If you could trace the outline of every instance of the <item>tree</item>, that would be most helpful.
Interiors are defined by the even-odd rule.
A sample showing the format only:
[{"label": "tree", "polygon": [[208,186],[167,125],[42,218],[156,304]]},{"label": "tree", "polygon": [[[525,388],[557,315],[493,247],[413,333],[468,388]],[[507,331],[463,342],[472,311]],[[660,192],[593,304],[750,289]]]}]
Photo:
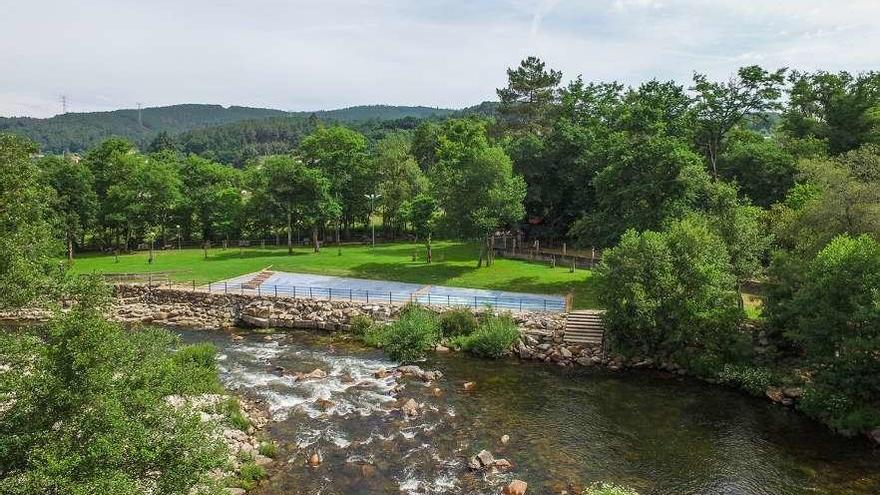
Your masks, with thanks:
[{"label": "tree", "polygon": [[779,108],[778,100],[781,96],[786,69],[780,69],[774,72],[769,72],[758,66],[749,66],[738,69],[737,75],[726,82],[712,82],[703,74],[694,74],[694,85],[692,89],[697,93],[696,110],[698,124],[697,143],[704,152],[709,162],[713,177],[718,178],[718,162],[726,138],[731,129],[740,124],[747,115],[759,115]]},{"label": "tree", "polygon": [[241,194],[242,184],[242,173],[236,169],[191,154],[178,164],[182,196],[178,209],[178,220],[187,231],[192,231],[193,222],[202,240],[209,240],[219,233],[228,239],[236,230],[240,230],[239,219],[243,206]]},{"label": "tree", "polygon": [[545,63],[536,57],[531,56],[521,61],[517,69],[507,68],[508,82],[507,88],[496,89],[500,102],[498,112],[502,121],[506,127],[520,131],[541,133],[541,130],[547,127],[550,111],[557,97],[557,89],[562,77],[562,73],[558,71],[545,69]]},{"label": "tree", "polygon": [[65,231],[68,259],[72,260],[74,256],[74,245],[78,235],[83,235],[86,229],[91,225],[95,218],[98,206],[98,199],[93,188],[94,179],[90,170],[83,164],[65,157],[50,156],[40,160],[39,165],[45,175],[46,181],[55,190],[56,202],[53,206],[60,219]]},{"label": "tree", "polygon": [[719,158],[718,171],[721,178],[734,181],[739,185],[740,191],[756,204],[766,208],[782,200],[787,192],[794,184],[794,177],[797,170],[795,157],[786,151],[776,142],[753,133],[742,132],[736,134],[735,139],[732,135],[726,150]]},{"label": "tree", "polygon": [[708,192],[710,180],[699,157],[678,139],[660,135],[641,140],[636,140],[629,146],[616,147],[608,160],[609,165],[597,173],[593,181],[595,192],[595,207],[572,227],[572,233],[582,245],[612,246],[627,229],[646,230],[658,230],[671,220],[679,219],[696,210]]},{"label": "tree", "polygon": [[659,356],[674,354],[683,358],[691,351],[704,356],[724,357],[738,347],[731,342],[736,340],[735,326],[740,314],[734,289],[735,280],[724,243],[703,220],[692,217],[671,224],[667,230],[637,232],[631,229],[623,235],[619,244],[603,253],[603,260],[597,272],[601,288],[600,299],[606,310],[604,318],[609,342],[614,350],[628,354]]},{"label": "tree", "polygon": [[286,221],[286,227],[288,254],[292,254],[292,232],[294,219],[306,226],[312,227],[312,237],[315,252],[319,251],[318,229],[322,221],[335,216],[339,210],[338,204],[331,194],[331,185],[320,170],[308,167],[300,160],[287,156],[272,156],[264,159],[259,163],[258,168],[261,178],[261,186],[265,191],[265,195],[278,211],[282,213]]},{"label": "tree", "polygon": [[440,220],[441,214],[436,200],[432,197],[423,193],[415,197],[408,206],[409,218],[413,226],[413,230],[419,238],[424,240],[426,248],[426,261],[428,264],[432,263],[432,237],[437,226]]},{"label": "tree", "polygon": [[161,131],[151,142],[147,150],[152,153],[166,151],[170,151],[175,152],[179,150],[179,145],[175,139],[166,131]]},{"label": "tree", "polygon": [[502,148],[488,144],[485,123],[476,120],[456,119],[445,123],[438,150],[438,162],[430,173],[438,201],[445,214],[446,222],[451,231],[463,237],[483,239],[478,266],[482,266],[484,258],[487,266],[491,265],[493,255],[491,243],[493,231],[499,227],[506,226],[520,220],[524,213],[522,202],[525,196],[525,184],[521,177],[514,175],[511,161]]},{"label": "tree", "polygon": [[801,160],[798,166],[797,185],[791,190],[785,202],[773,209],[772,226],[778,242],[784,247],[808,258],[813,256],[835,237],[842,234],[856,235],[869,234],[880,239],[880,183],[862,181],[853,176],[853,172],[845,161],[823,158]]},{"label": "tree", "polygon": [[116,245],[119,245],[118,238],[125,223],[120,221],[120,215],[116,205],[107,201],[111,187],[120,183],[131,174],[133,165],[136,160],[130,156],[136,153],[133,144],[126,140],[118,138],[110,138],[91,149],[84,155],[83,162],[91,171],[94,178],[94,191],[101,202],[96,221],[97,226],[106,245],[116,236]]},{"label": "tree", "polygon": [[105,306],[91,305],[99,297],[80,293],[74,297],[79,303],[37,331],[12,332],[0,336],[0,355],[15,372],[0,372],[0,395],[15,398],[7,403],[0,418],[0,492],[11,495],[40,493],[69,494],[98,493],[116,495],[150,492],[182,495],[196,493],[196,486],[210,487],[209,471],[224,467],[229,458],[225,446],[195,411],[174,408],[164,399],[171,394],[217,393],[220,388],[213,348],[180,346],[180,341],[165,330],[126,331],[121,325],[106,321],[99,311]]},{"label": "tree", "polygon": [[330,182],[330,192],[341,207],[341,216],[346,232],[346,237],[350,237],[349,229],[354,220],[367,219],[370,212],[370,205],[365,195],[375,193],[375,184],[376,174],[373,168],[374,162],[368,159],[366,138],[355,130],[339,126],[321,127],[303,140],[300,147],[300,152],[303,160],[308,167],[319,169]]},{"label": "tree", "polygon": [[790,85],[788,104],[783,115],[781,128],[788,134],[796,138],[817,138],[827,143],[829,152],[836,155],[856,148],[867,143],[880,144],[880,72],[871,72],[855,75],[845,72],[833,73],[819,71],[814,73],[792,72],[788,77]]},{"label": "tree", "polygon": [[391,230],[395,228],[394,222],[399,216],[400,210],[405,203],[427,188],[427,181],[414,157],[410,153],[410,140],[403,133],[395,133],[384,138],[376,144],[373,159],[376,163],[373,168],[378,173],[378,190],[381,197],[380,203],[383,211],[383,221]]},{"label": "tree", "polygon": [[807,360],[816,371],[801,406],[809,412],[831,420],[831,424],[842,430],[854,432],[875,428],[880,422],[880,364],[876,357],[880,351],[880,308],[877,291],[880,286],[880,242],[869,236],[863,235],[858,237],[842,236],[835,238],[807,263],[802,277],[785,279],[790,286],[782,293],[787,296],[769,299],[768,310],[775,323],[785,328],[785,335],[800,346]]},{"label": "tree", "polygon": [[58,264],[54,258],[61,251],[52,233],[52,213],[50,208],[55,199],[53,191],[42,182],[40,171],[33,163],[31,157],[38,149],[31,141],[12,135],[0,133],[0,309],[24,307],[37,301],[44,301],[55,293],[56,285],[52,278],[58,271]]}]

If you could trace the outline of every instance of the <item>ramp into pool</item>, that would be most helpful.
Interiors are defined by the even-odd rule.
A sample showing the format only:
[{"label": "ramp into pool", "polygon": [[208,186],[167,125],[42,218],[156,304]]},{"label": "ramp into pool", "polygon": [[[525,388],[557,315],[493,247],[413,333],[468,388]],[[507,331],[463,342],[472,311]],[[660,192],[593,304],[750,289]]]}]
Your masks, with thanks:
[{"label": "ramp into pool", "polygon": [[566,297],[559,295],[537,294],[400,282],[263,270],[259,272],[211,283],[205,288],[214,293],[236,293],[270,295],[282,297],[307,298],[329,300],[403,304],[411,302],[428,305],[449,306],[465,306],[473,308],[487,307],[515,311],[539,311],[566,312]]}]

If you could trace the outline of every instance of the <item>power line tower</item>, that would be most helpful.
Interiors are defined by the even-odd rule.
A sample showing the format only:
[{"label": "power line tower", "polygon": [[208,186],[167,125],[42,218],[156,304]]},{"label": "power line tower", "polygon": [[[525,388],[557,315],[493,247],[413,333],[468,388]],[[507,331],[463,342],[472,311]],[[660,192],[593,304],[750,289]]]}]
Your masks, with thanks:
[{"label": "power line tower", "polygon": [[67,108],[68,102],[68,98],[66,95],[62,94],[59,97],[62,109],[62,114],[66,114],[68,112]]},{"label": "power line tower", "polygon": [[139,125],[142,129],[143,128],[142,117],[142,102],[137,102],[138,112],[138,119]]}]

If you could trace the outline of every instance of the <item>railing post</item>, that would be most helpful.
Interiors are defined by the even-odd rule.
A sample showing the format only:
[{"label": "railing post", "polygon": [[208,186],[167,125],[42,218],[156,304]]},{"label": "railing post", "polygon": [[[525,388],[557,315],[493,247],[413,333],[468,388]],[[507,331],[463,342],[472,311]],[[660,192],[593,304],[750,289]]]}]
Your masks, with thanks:
[{"label": "railing post", "polygon": [[225,280],[224,282],[224,294],[227,294],[228,292],[228,284]]},{"label": "railing post", "polygon": [[366,303],[369,303],[369,289],[367,289],[366,294]]},{"label": "railing post", "polygon": [[523,301],[520,297],[519,304],[519,309],[521,313],[523,309]]},{"label": "railing post", "polygon": [[258,298],[259,297],[261,297],[261,284],[259,285],[257,285]]},{"label": "railing post", "polygon": [[427,294],[428,298],[428,304],[430,307],[431,303],[431,296],[430,292]]},{"label": "railing post", "polygon": [[194,292],[196,289],[196,282],[194,279],[192,282],[192,291]]},{"label": "railing post", "polygon": [[350,302],[353,301],[353,291],[351,288],[349,289],[350,295],[349,300]]},{"label": "railing post", "polygon": [[332,288],[328,288],[329,300],[330,301],[332,301]]},{"label": "railing post", "polygon": [[477,309],[477,296],[474,296],[474,309]]},{"label": "railing post", "polygon": [[274,295],[277,299],[278,295],[278,290],[277,285],[278,284],[274,285]]},{"label": "railing post", "polygon": [[543,301],[544,307],[545,312],[547,309],[547,301],[545,298]]},{"label": "railing post", "polygon": [[451,306],[451,298],[449,294],[447,296],[447,306]]},{"label": "railing post", "polygon": [[313,298],[312,289],[311,285],[310,287],[309,285],[309,298]]},{"label": "railing post", "polygon": [[211,293],[212,291],[212,284],[210,281],[208,284],[208,293]]},{"label": "railing post", "polygon": [[293,292],[292,290],[293,296],[293,298],[296,299],[296,287],[294,284],[293,288]]},{"label": "railing post", "polygon": [[393,292],[389,291],[389,304],[392,304],[392,293]]}]

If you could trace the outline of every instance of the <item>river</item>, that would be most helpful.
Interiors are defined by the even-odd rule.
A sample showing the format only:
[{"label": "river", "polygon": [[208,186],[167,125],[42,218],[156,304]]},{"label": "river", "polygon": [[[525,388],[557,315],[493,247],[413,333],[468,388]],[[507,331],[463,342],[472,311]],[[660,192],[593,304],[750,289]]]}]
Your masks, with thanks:
[{"label": "river", "polygon": [[[246,338],[235,342],[227,332],[181,332],[185,342],[210,341],[220,348],[221,377],[228,388],[264,402],[277,420],[267,432],[279,445],[279,461],[270,470],[269,480],[255,493],[262,495],[300,494],[311,495],[386,493],[441,494],[496,494],[512,478],[528,481],[530,494],[579,493],[579,488],[594,481],[610,481],[630,486],[644,495],[798,495],[803,494],[864,495],[880,493],[880,451],[862,439],[847,439],[786,408],[727,389],[661,373],[638,371],[614,373],[601,370],[575,370],[515,360],[488,361],[457,353],[436,354],[420,366],[445,373],[443,378],[429,385],[416,380],[374,377],[376,370],[395,366],[381,352],[312,332],[273,334],[238,332]],[[472,473],[467,467],[467,458],[484,448],[514,463],[511,472],[495,475]],[[423,404],[419,417],[407,421],[396,409],[410,397]],[[327,371],[328,378],[298,381],[291,374],[317,368]],[[312,453],[319,453],[324,461],[316,468],[306,466]],[[474,390],[463,389],[466,381],[476,382]],[[502,434],[511,437],[507,446],[500,441]]]}]

